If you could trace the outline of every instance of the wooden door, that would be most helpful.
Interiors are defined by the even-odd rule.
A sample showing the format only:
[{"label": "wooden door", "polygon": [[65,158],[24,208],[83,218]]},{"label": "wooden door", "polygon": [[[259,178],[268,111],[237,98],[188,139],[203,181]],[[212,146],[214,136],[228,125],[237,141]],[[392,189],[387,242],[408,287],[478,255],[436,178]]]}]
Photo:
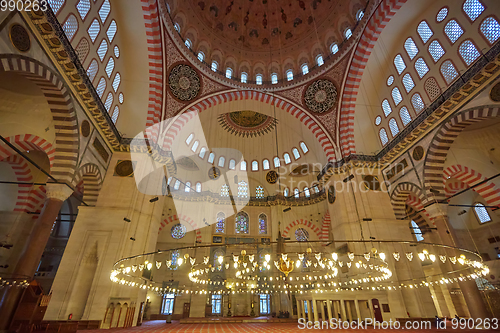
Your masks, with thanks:
[{"label": "wooden door", "polygon": [[183,315],[182,318],[188,318],[190,313],[190,303],[184,303],[183,311]]},{"label": "wooden door", "polygon": [[372,303],[375,319],[377,321],[382,322],[383,320],[383,318],[380,306],[379,301],[378,299],[372,299]]}]

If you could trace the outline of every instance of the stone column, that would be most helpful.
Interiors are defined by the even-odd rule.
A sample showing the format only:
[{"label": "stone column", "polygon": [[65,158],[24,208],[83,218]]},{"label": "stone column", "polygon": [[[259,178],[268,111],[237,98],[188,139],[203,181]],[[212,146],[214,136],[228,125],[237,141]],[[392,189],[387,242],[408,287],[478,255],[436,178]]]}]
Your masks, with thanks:
[{"label": "stone column", "polygon": [[313,301],[306,300],[307,310],[307,321],[314,321],[313,315],[312,302]]},{"label": "stone column", "polygon": [[361,321],[361,317],[360,312],[359,303],[357,299],[354,300],[354,301],[356,313],[356,316],[359,323]]},{"label": "stone column", "polygon": [[331,300],[327,300],[327,308],[328,316],[328,320],[331,320],[333,318],[332,315]]},{"label": "stone column", "polygon": [[300,305],[301,301],[297,299],[296,301],[297,313],[297,317],[300,318],[301,318],[301,307]]},{"label": "stone column", "polygon": [[302,300],[301,303],[301,310],[302,318],[304,318],[304,320],[307,320],[305,310],[305,306],[304,302],[306,301]]},{"label": "stone column", "polygon": [[322,316],[322,319],[323,321],[326,320],[324,308],[324,301],[322,300],[318,302],[320,302],[320,312]]},{"label": "stone column", "polygon": [[[451,246],[461,246],[454,230],[449,222],[448,217],[443,213],[446,212],[447,206],[442,204],[434,204],[427,207],[427,211],[433,219],[433,222],[437,229],[439,237],[440,237],[443,244]],[[488,318],[488,311],[474,280],[466,280],[458,283],[462,291],[463,296],[467,305],[471,318]]]},{"label": "stone column", "polygon": [[312,301],[313,307],[313,312],[314,322],[319,321],[318,311],[317,304],[317,300],[313,299]]},{"label": "stone column", "polygon": [[[32,279],[38,267],[42,255],[50,235],[54,222],[58,215],[63,203],[74,191],[65,184],[48,183],[46,186],[46,194],[47,198],[39,216],[36,221],[17,262],[13,275],[25,278],[29,280]],[[13,315],[22,295],[22,290],[18,288],[10,288],[3,291],[0,297],[0,313],[3,313],[0,317],[0,330],[4,330],[8,328]]]},{"label": "stone column", "polygon": [[334,313],[334,317],[337,319],[339,319],[339,313],[340,313],[338,301],[336,300],[333,301]]},{"label": "stone column", "polygon": [[352,312],[351,308],[350,301],[344,301],[347,303],[345,303],[347,310],[347,317],[350,322],[352,322],[353,318],[352,320]]},{"label": "stone column", "polygon": [[342,320],[345,321],[347,320],[345,305],[345,304],[343,299],[340,300],[340,304]]}]

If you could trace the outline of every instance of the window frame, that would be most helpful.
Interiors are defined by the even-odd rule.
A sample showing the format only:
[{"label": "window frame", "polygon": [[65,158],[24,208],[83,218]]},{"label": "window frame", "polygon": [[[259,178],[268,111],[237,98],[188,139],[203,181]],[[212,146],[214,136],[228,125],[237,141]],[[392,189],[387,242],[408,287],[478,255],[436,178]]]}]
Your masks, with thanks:
[{"label": "window frame", "polygon": [[470,24],[474,24],[479,18],[487,9],[488,7],[482,2],[478,0],[478,2],[480,2],[484,9],[483,10],[476,19],[477,20],[472,21],[472,20],[466,12],[465,13],[464,6],[466,1],[467,0],[463,1],[460,7],[463,14],[466,18]]},{"label": "window frame", "polygon": [[[483,225],[487,223],[493,222],[493,221],[492,217],[485,204],[484,204],[481,202],[477,201],[473,203],[473,210],[479,225]],[[489,221],[481,222],[481,220],[478,215],[476,209],[476,205],[482,205],[482,208],[485,208],[487,215],[488,213]]]},{"label": "window frame", "polygon": [[[456,80],[460,78],[460,73],[457,68],[457,67],[452,60],[453,59],[448,58],[448,59],[443,60],[438,69],[439,73],[440,73],[441,77],[446,84],[448,86],[452,85]],[[457,76],[454,78],[449,82],[448,81],[443,74],[442,70],[441,69],[445,62],[448,62],[446,61],[450,61],[452,65],[457,73]]]},{"label": "window frame", "polygon": [[[75,37],[78,33],[80,28],[80,24],[78,20],[78,19],[74,13],[69,13],[66,17],[62,22],[61,24],[60,24],[65,36],[67,37],[66,33],[64,31],[63,27],[64,25],[71,16],[72,16],[75,18],[77,26],[75,31],[70,40],[68,37],[68,39],[71,43]],[[93,45],[92,39],[90,35],[88,36]],[[96,36],[96,41],[100,31],[100,29],[99,32]],[[91,23],[92,24],[93,20]],[[87,31],[88,33],[88,28]]]},{"label": "window frame", "polygon": [[[418,36],[419,36],[420,40],[421,41],[423,45],[425,45],[430,42],[432,38],[435,34],[435,32],[431,29],[431,25],[429,23],[426,19],[424,19],[420,21],[419,22],[416,26],[415,31]],[[425,43],[421,36],[419,32],[418,33],[418,28],[419,26],[424,20],[431,31],[432,33],[430,37],[428,38],[426,42]]]},{"label": "window frame", "polygon": [[[466,32],[465,28],[461,25],[460,24],[457,18],[453,17],[450,17],[445,23],[442,30],[443,30],[443,33],[450,44],[450,45],[454,45],[459,41],[461,37],[463,37]],[[462,29],[462,33],[453,43],[452,41],[448,35],[445,30],[447,25],[452,21],[455,21],[458,26]]]},{"label": "window frame", "polygon": [[[481,52],[481,48],[480,50],[475,42],[470,38],[466,38],[459,44],[456,51],[459,57],[462,61],[466,68],[467,69],[470,67],[481,58],[482,53]],[[467,64],[465,60],[460,53],[460,46],[464,44],[466,41],[470,41],[475,48],[479,54],[479,56],[472,61],[471,64]],[[459,77],[461,76],[459,71],[457,67],[458,74],[459,72]]]},{"label": "window frame", "polygon": [[486,37],[482,32],[481,30],[481,26],[487,18],[491,18],[490,17],[497,21],[498,24],[500,24],[500,22],[497,16],[493,14],[491,14],[487,16],[479,23],[478,28],[478,32],[490,47],[494,44],[500,40],[500,38],[498,38],[495,42],[491,43],[489,41]]}]

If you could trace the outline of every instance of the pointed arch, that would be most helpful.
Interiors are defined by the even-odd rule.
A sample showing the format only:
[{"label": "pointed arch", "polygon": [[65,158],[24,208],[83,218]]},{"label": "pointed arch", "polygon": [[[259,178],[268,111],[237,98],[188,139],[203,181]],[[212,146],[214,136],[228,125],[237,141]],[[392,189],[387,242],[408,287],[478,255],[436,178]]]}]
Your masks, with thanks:
[{"label": "pointed arch", "polygon": [[415,207],[417,211],[423,209],[422,203],[425,199],[425,196],[421,188],[414,184],[409,182],[404,182],[398,184],[392,192],[390,197],[394,212],[397,219],[407,219],[406,204]]},{"label": "pointed arch", "polygon": [[92,163],[88,163],[84,165],[77,171],[75,183],[83,185],[82,194],[83,192],[83,201],[90,206],[95,206],[97,202],[98,196],[101,188],[102,182],[102,176],[98,166]]},{"label": "pointed arch", "polygon": [[321,231],[320,240],[325,240],[325,241],[329,239],[329,231],[331,223],[331,219],[329,211],[327,211],[323,217],[322,226]]},{"label": "pointed arch", "polygon": [[283,237],[288,237],[288,235],[291,230],[294,227],[298,225],[303,225],[309,228],[317,235],[318,239],[321,239],[321,232],[320,228],[316,226],[311,222],[307,220],[303,219],[299,219],[292,222],[286,227],[285,228],[283,232]]}]

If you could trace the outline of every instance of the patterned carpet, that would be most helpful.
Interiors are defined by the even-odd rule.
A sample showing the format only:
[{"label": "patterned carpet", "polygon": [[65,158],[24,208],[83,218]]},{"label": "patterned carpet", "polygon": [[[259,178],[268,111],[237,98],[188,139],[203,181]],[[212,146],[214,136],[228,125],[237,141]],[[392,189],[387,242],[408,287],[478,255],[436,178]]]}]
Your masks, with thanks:
[{"label": "patterned carpet", "polygon": [[[238,333],[242,332],[247,333],[269,333],[276,332],[280,333],[297,332],[304,332],[304,330],[299,328],[296,323],[241,323],[207,324],[181,324],[177,321],[173,321],[171,324],[167,324],[162,320],[144,322],[142,326],[123,329],[124,328],[107,330],[109,331],[118,331],[121,333],[162,333],[166,332],[183,333]],[[366,329],[360,331],[367,332],[380,331],[389,332],[409,332],[407,331],[424,333],[429,332],[454,332],[458,331],[465,332],[471,332],[476,330],[453,330],[449,325],[447,329],[415,330],[384,330]],[[333,329],[314,329],[305,331],[315,332],[334,332]],[[101,330],[95,330],[91,331],[78,331],[81,333],[94,333],[100,331],[99,333],[105,333]],[[498,332],[498,330],[481,330],[481,332]],[[354,332],[360,330],[350,330],[342,329],[343,332]]]}]

